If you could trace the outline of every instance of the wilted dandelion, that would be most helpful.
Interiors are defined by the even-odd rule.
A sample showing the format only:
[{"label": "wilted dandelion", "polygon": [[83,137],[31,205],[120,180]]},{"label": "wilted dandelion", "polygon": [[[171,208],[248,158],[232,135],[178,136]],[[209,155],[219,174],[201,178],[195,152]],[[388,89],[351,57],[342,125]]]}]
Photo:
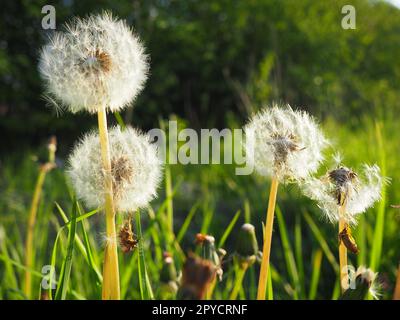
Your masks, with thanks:
[{"label": "wilted dandelion", "polygon": [[206,293],[206,298],[209,299],[212,295],[215,288],[217,279],[222,282],[223,270],[222,265],[224,257],[225,257],[227,252],[222,248],[216,248],[215,243],[215,239],[213,236],[205,234],[197,233],[195,239],[195,244],[201,247],[202,254],[202,258],[206,260],[211,262],[214,267],[216,276],[213,280],[208,289]]},{"label": "wilted dandelion", "polygon": [[[156,145],[150,143],[150,136],[128,127],[122,131],[119,127],[113,127],[109,132],[112,187],[115,208],[117,212],[132,212],[144,207],[155,197],[158,184],[161,178],[161,161],[158,156]],[[101,149],[99,136],[97,132],[90,132],[77,145],[70,156],[68,174],[77,194],[85,203],[89,207],[104,207],[104,181],[105,175],[102,164],[102,160],[99,156]]]},{"label": "wilted dandelion", "polygon": [[312,117],[305,112],[293,110],[289,105],[285,106],[274,105],[264,109],[254,116],[245,127],[246,139],[246,149],[247,161],[254,166],[257,173],[272,179],[264,236],[263,257],[260,272],[257,299],[265,299],[272,233],[273,222],[277,191],[279,182],[290,182],[301,181],[317,170],[323,158],[322,152],[328,142],[320,130],[318,125]]},{"label": "wilted dandelion", "polygon": [[342,164],[340,156],[336,155],[335,160],[336,164],[334,168],[330,170],[321,178],[311,178],[307,179],[302,188],[303,192],[312,199],[316,201],[328,220],[333,223],[339,223],[339,254],[342,290],[347,289],[344,287],[347,277],[347,248],[354,253],[358,253],[357,245],[351,234],[351,226],[356,224],[357,220],[357,216],[364,212],[381,198],[381,192],[382,184],[388,180],[381,176],[379,167],[376,165],[370,166],[365,164],[359,174]]},{"label": "wilted dandelion", "polygon": [[190,253],[187,258],[183,267],[181,284],[178,293],[178,299],[189,300],[199,300],[204,299],[208,290],[212,283],[215,278],[215,274],[216,270],[212,262],[208,260],[202,259],[191,253]]},{"label": "wilted dandelion", "polygon": [[135,234],[133,233],[131,219],[132,221],[132,216],[130,215],[125,221],[120,230],[118,235],[120,247],[123,252],[125,253],[129,253],[136,249],[138,245],[138,240]]},{"label": "wilted dandelion", "polygon": [[116,19],[109,13],[90,16],[84,19],[77,18],[65,26],[65,31],[55,32],[48,43],[42,50],[40,58],[39,70],[47,85],[47,91],[51,98],[62,104],[66,109],[72,112],[85,111],[96,113],[104,107],[111,111],[119,111],[129,104],[142,89],[147,77],[148,69],[147,58],[144,53],[144,49],[138,38],[124,22]]},{"label": "wilted dandelion", "polygon": [[[357,216],[363,213],[377,201],[381,198],[381,191],[382,183],[387,180],[380,175],[380,168],[376,165],[371,165],[364,164],[360,174],[345,166],[340,163],[340,159],[336,159],[336,167],[328,171],[325,176],[318,178],[309,178],[304,184],[302,189],[304,193],[312,199],[316,201],[328,220],[333,223],[338,222],[343,217],[347,223],[353,225],[357,223]],[[342,217],[339,212],[338,208],[344,205],[347,207]]]},{"label": "wilted dandelion", "polygon": [[379,299],[379,283],[376,281],[378,273],[373,272],[372,270],[364,266],[360,266],[357,270],[353,276],[352,285],[344,292],[340,298],[340,300],[361,300],[365,299],[368,293],[375,299]]}]

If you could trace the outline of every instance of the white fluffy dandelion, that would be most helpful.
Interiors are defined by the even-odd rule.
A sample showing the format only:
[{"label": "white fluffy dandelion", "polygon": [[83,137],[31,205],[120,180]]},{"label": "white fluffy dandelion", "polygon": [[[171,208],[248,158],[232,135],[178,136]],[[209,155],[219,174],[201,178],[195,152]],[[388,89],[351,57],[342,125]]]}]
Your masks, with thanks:
[{"label": "white fluffy dandelion", "polygon": [[42,50],[40,60],[39,69],[42,76],[46,81],[49,95],[72,112],[85,110],[91,113],[96,113],[99,107],[105,107],[112,111],[119,111],[129,104],[141,90],[147,77],[148,67],[147,58],[144,53],[144,49],[138,38],[124,22],[116,19],[109,13],[90,16],[84,19],[77,18],[70,24],[66,25],[66,31],[54,33],[49,42]]},{"label": "white fluffy dandelion", "polygon": [[[118,126],[110,130],[109,134],[112,182],[114,203],[117,212],[130,212],[140,208],[146,207],[151,200],[156,196],[156,190],[161,177],[161,161],[158,156],[156,145],[150,143],[150,137],[131,128],[127,128],[122,132]],[[78,196],[90,207],[99,207],[104,205],[104,175],[105,177],[100,155],[100,140],[97,132],[93,132],[86,135],[82,140],[74,149],[69,159],[69,167],[68,174],[70,178]]]},{"label": "white fluffy dandelion", "polygon": [[376,164],[371,166],[364,164],[360,174],[355,173],[353,170],[339,163],[337,163],[335,168],[330,170],[322,178],[310,178],[304,184],[302,190],[307,196],[316,201],[330,222],[337,222],[341,217],[338,208],[345,205],[345,210],[342,211],[345,221],[350,224],[355,224],[357,220],[357,216],[364,212],[381,198],[381,191],[382,185],[387,180],[381,176],[380,169]]},{"label": "white fluffy dandelion", "polygon": [[266,108],[254,115],[245,127],[246,139],[246,157],[249,165],[255,168],[256,173],[271,178],[271,186],[264,232],[263,256],[261,263],[257,296],[257,300],[264,300],[267,286],[267,278],[269,267],[269,260],[271,248],[274,213],[279,182],[301,181],[317,170],[323,158],[322,152],[328,143],[314,119],[304,111],[294,111],[289,105],[283,106],[276,105]]},{"label": "white fluffy dandelion", "polygon": [[301,111],[294,111],[289,105],[285,106],[272,105],[272,107],[266,108],[255,115],[245,127],[246,139],[246,148],[247,160],[254,165],[256,172],[263,176],[276,177],[281,181],[286,179],[295,180],[306,178],[310,174],[316,171],[323,158],[322,151],[327,145],[327,141],[315,121],[308,113]]}]

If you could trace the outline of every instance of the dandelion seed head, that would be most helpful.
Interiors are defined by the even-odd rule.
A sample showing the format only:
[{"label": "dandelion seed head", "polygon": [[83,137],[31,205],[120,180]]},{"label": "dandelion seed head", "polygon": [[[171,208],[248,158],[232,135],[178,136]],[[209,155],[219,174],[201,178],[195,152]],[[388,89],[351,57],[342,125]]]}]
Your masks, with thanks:
[{"label": "dandelion seed head", "polygon": [[[149,136],[131,128],[127,128],[123,131],[118,127],[114,127],[109,132],[112,183],[113,187],[113,194],[116,210],[119,212],[130,212],[140,208],[146,207],[151,200],[156,197],[156,190],[161,177],[161,161],[158,155],[156,145],[150,143],[151,140]],[[85,136],[82,140],[74,149],[69,159],[69,165],[68,174],[78,196],[85,202],[88,207],[100,207],[104,205],[104,178],[105,174],[103,170],[101,155],[100,140],[97,132],[91,132]]]},{"label": "dandelion seed head", "polygon": [[327,146],[328,142],[320,130],[318,125],[310,115],[302,111],[294,111],[289,105],[285,106],[273,105],[272,107],[266,108],[253,116],[249,123],[245,126],[246,140],[246,150],[247,160],[254,165],[256,172],[263,176],[273,177],[276,176],[280,180],[297,180],[305,178],[318,169],[319,165],[323,159],[322,151]]},{"label": "dandelion seed head", "polygon": [[302,185],[302,189],[305,195],[316,201],[328,220],[333,223],[339,221],[339,207],[345,205],[344,219],[351,225],[356,225],[358,215],[363,213],[381,198],[381,193],[382,185],[388,182],[387,178],[382,177],[378,166],[363,165],[360,176],[351,169],[340,164],[339,163],[338,167],[328,171],[327,174],[319,178],[312,177],[307,179]]},{"label": "dandelion seed head", "polygon": [[70,23],[66,25],[65,31],[56,32],[42,49],[39,64],[39,70],[47,85],[47,95],[62,103],[66,109],[74,113],[85,110],[91,113],[96,113],[99,107],[105,106],[112,112],[121,110],[132,102],[144,86],[148,71],[148,64],[144,49],[139,39],[123,21],[115,19],[109,12],[98,15],[92,15],[84,19],[77,18]]}]

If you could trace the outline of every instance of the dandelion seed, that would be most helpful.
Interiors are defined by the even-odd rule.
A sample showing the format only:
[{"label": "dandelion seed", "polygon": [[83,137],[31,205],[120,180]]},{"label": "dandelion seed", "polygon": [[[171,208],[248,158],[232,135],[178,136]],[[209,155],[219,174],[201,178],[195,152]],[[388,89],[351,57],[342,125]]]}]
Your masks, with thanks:
[{"label": "dandelion seed", "polygon": [[148,69],[147,57],[144,53],[144,49],[139,39],[123,21],[118,20],[108,13],[97,15],[92,15],[84,19],[77,18],[67,25],[64,31],[55,33],[46,46],[42,49],[39,66],[39,70],[47,85],[47,96],[52,105],[58,106],[57,100],[73,113],[85,110],[91,113],[98,113],[98,108],[106,105],[109,111],[119,111],[131,103],[143,87],[147,77]]},{"label": "dandelion seed", "polygon": [[299,111],[294,111],[289,105],[285,106],[273,105],[272,107],[264,109],[253,117],[245,127],[246,137],[246,152],[249,161],[253,164],[255,169],[260,175],[270,177],[277,177],[280,181],[287,180],[296,180],[303,179],[317,170],[323,158],[322,151],[327,146],[328,142],[319,129],[318,125],[312,117],[305,112]]},{"label": "dandelion seed", "polygon": [[[151,200],[156,196],[156,190],[161,177],[161,160],[158,158],[156,146],[150,143],[150,137],[131,128],[126,128],[123,132],[118,126],[110,130],[109,135],[110,147],[111,169],[114,203],[117,212],[132,212],[140,208],[146,207]],[[95,131],[86,135],[83,139],[75,148],[69,159],[69,167],[68,174],[70,178],[78,196],[85,202],[88,207],[100,207],[104,206],[104,172],[100,156],[100,143],[98,134]]]}]

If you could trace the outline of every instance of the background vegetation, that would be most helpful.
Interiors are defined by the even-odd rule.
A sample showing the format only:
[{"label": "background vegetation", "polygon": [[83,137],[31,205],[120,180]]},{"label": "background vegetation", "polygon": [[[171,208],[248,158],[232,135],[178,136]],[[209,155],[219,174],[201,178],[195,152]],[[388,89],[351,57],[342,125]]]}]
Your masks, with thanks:
[{"label": "background vegetation", "polygon": [[[108,9],[129,22],[141,36],[151,58],[151,74],[145,89],[132,108],[122,114],[124,121],[144,130],[156,127],[170,118],[178,118],[180,125],[195,128],[240,128],[252,112],[273,101],[282,101],[309,111],[321,121],[326,133],[335,142],[331,151],[341,150],[347,164],[357,169],[362,162],[378,163],[392,180],[381,203],[364,215],[355,231],[361,250],[358,257],[351,256],[353,264],[370,266],[380,273],[382,298],[392,298],[400,252],[400,211],[389,206],[400,202],[399,188],[400,88],[400,10],[382,1],[351,0],[357,11],[357,30],[343,30],[341,8],[350,1],[281,0],[228,1],[224,0],[196,1],[72,1],[52,2],[57,12],[57,28],[71,17]],[[57,116],[41,97],[43,89],[37,70],[38,53],[49,31],[41,29],[42,7],[49,1],[20,1],[4,2],[0,16],[0,246],[0,299],[22,298],[24,243],[29,208],[40,162],[46,159],[46,141],[52,133],[58,137],[57,168],[47,175],[35,229],[35,288],[39,287],[42,265],[54,264],[58,275],[67,250],[68,241],[60,208],[64,209],[67,221],[72,218],[71,192],[64,175],[64,161],[74,142],[97,123],[95,118],[82,114]],[[233,167],[220,165],[182,166],[172,165],[167,167],[168,174],[151,211],[143,213],[143,237],[150,282],[157,298],[161,296],[160,272],[163,250],[172,252],[179,269],[183,260],[182,253],[194,248],[194,235],[201,231],[214,235],[218,242],[227,236],[223,246],[230,254],[234,251],[236,231],[244,221],[254,223],[261,245],[261,226],[267,205],[269,182],[256,176],[235,176]],[[325,222],[316,206],[304,198],[296,188],[283,185],[277,201],[282,212],[276,221],[271,259],[274,298],[284,299],[303,298],[331,299],[338,296],[336,227]],[[78,223],[76,231],[82,242],[75,246],[67,298],[100,298],[96,269],[101,269],[103,218],[98,214]],[[121,275],[123,298],[140,299],[137,273],[137,252],[121,256]],[[213,298],[228,298],[235,278],[235,268],[227,267],[223,281],[217,285]],[[258,266],[249,269],[239,297],[255,298]],[[173,212],[176,240],[168,236],[168,217]],[[232,233],[224,233],[233,218]],[[57,247],[53,244],[60,233]]]}]

